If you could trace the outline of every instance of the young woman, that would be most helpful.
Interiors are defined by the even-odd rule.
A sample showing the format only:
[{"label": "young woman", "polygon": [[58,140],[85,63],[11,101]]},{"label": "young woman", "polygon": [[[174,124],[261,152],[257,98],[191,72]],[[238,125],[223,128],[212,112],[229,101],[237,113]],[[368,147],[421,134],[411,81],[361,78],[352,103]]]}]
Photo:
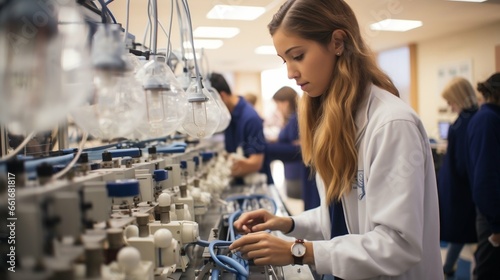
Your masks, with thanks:
[{"label": "young woman", "polygon": [[455,265],[459,257],[461,251],[465,243],[473,243],[477,242],[475,226],[476,214],[475,207],[472,197],[471,188],[469,178],[467,171],[467,152],[467,136],[466,134],[469,122],[477,111],[478,107],[476,95],[473,87],[469,81],[461,77],[457,77],[450,81],[442,92],[442,96],[447,102],[454,113],[459,113],[458,117],[448,131],[448,141],[446,153],[443,164],[440,169],[438,175],[438,191],[440,210],[440,236],[442,241],[449,242],[446,258],[443,268],[444,272],[447,277],[453,277],[455,270]]},{"label": "young woman", "polygon": [[297,112],[297,108],[298,94],[292,87],[284,86],[277,91],[273,96],[277,109],[283,117],[284,121],[284,127],[280,130],[277,141],[268,143],[267,152],[271,160],[281,160],[284,164],[284,169],[286,192],[287,196],[293,198],[302,199],[304,203],[304,210],[308,210],[319,206],[320,202],[315,180],[309,167],[305,166],[302,160],[300,148]]},{"label": "young woman", "polygon": [[[262,209],[245,213],[233,224],[238,230],[248,233],[234,242],[229,249],[240,251],[243,257],[253,260],[256,265],[314,264],[317,272],[345,279],[444,279],[439,244],[439,223],[438,202],[435,172],[428,138],[419,117],[398,96],[398,92],[388,77],[378,68],[374,58],[362,38],[356,18],[350,7],[343,0],[289,0],[281,7],[268,26],[277,52],[287,65],[289,79],[295,79],[305,93],[299,105],[299,127],[303,161],[317,170],[316,180],[321,199],[321,206],[292,217],[277,217]],[[286,241],[262,230],[279,230],[298,239],[294,242]]]}]

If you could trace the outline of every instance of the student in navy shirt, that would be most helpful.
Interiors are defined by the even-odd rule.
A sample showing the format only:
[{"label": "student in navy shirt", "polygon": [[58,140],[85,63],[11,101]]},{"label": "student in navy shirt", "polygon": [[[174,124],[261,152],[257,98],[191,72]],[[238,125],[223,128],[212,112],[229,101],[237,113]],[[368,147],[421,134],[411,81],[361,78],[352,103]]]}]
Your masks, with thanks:
[{"label": "student in navy shirt", "polygon": [[245,156],[245,160],[238,160],[234,162],[231,170],[231,174],[235,179],[234,184],[239,185],[244,184],[243,177],[256,172],[267,174],[267,184],[273,183],[269,160],[266,154],[267,147],[263,132],[263,121],[253,107],[242,97],[233,94],[225,78],[220,73],[211,73],[210,78],[211,86],[218,91],[223,101],[231,113],[231,122],[224,132],[225,140],[225,148],[228,153],[235,153],[240,146]]},{"label": "student in navy shirt", "polygon": [[473,280],[492,279],[500,279],[500,180],[500,73],[496,73],[484,82],[478,84],[477,90],[482,94],[485,102],[469,123],[467,134],[469,149],[469,172],[472,188],[473,199],[477,208],[477,216],[476,225],[478,244],[475,254],[476,265],[473,274]]},{"label": "student in navy shirt", "polygon": [[284,165],[284,171],[287,197],[303,199],[304,203],[304,210],[308,210],[319,206],[320,201],[315,179],[311,172],[311,169],[303,163],[300,149],[298,123],[297,116],[297,106],[298,96],[296,91],[290,87],[286,86],[281,88],[272,96],[277,106],[278,111],[283,115],[285,125],[281,130],[276,141],[268,144],[268,154],[270,158],[283,161]]},{"label": "student in navy shirt", "polygon": [[477,111],[477,100],[475,90],[469,81],[461,77],[457,77],[449,82],[443,91],[442,96],[447,102],[454,113],[459,113],[458,117],[448,131],[448,142],[447,149],[443,164],[439,171],[437,180],[440,210],[440,234],[441,240],[449,243],[445,262],[443,266],[444,273],[448,277],[453,277],[455,270],[455,265],[459,257],[461,251],[465,243],[473,243],[477,242],[475,225],[476,215],[475,207],[472,196],[467,169],[467,157],[465,151],[467,151],[467,140],[466,133],[469,122]]}]

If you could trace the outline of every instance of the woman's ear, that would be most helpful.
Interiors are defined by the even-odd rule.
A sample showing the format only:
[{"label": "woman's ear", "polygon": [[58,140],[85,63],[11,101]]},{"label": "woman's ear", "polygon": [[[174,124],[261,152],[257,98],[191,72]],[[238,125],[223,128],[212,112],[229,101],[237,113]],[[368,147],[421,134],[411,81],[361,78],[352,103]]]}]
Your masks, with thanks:
[{"label": "woman's ear", "polygon": [[332,36],[331,40],[330,45],[331,50],[338,56],[341,56],[344,50],[344,43],[345,39],[347,36],[344,30],[338,29],[337,29],[332,32]]}]

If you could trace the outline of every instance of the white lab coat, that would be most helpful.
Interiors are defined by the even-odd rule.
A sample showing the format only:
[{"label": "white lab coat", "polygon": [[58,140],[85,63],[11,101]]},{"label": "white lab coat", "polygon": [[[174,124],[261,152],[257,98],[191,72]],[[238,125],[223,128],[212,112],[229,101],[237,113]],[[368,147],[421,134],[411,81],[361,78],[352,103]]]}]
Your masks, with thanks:
[{"label": "white lab coat", "polygon": [[358,157],[358,172],[357,181],[349,194],[342,197],[343,208],[349,234],[331,239],[331,227],[328,204],[325,200],[324,184],[320,177],[316,177],[317,184],[321,199],[321,206],[293,217],[296,227],[288,235],[313,241],[315,268],[319,274],[332,274],[345,280],[364,279],[438,280],[443,278],[439,239],[439,220],[437,191],[434,167],[428,138],[421,122],[412,109],[400,99],[375,86],[370,86],[370,93],[361,104],[356,116]]}]

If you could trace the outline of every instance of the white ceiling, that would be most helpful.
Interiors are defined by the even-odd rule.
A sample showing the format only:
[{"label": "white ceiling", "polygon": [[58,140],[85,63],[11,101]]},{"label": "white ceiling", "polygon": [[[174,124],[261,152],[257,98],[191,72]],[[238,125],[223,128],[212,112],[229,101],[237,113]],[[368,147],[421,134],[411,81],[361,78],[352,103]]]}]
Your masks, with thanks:
[{"label": "white ceiling", "polygon": [[[430,40],[492,23],[500,20],[500,0],[489,0],[483,3],[452,2],[444,0],[346,0],[356,14],[365,39],[374,51],[380,51],[413,43]],[[267,24],[284,0],[188,0],[192,17],[193,29],[200,26],[239,27],[241,33],[230,39],[223,39],[224,45],[216,50],[204,50],[208,60],[208,67],[210,71],[226,72],[235,71],[245,72],[258,71],[280,67],[282,63],[281,59],[273,55],[258,55],[254,53],[255,48],[261,45],[272,45],[272,41],[267,29]],[[239,21],[211,20],[206,18],[206,13],[216,4],[256,6],[266,6],[266,13],[254,21]],[[146,25],[148,21],[147,12],[147,0],[132,0],[130,8],[130,24],[129,31],[136,36],[136,42],[142,42]],[[368,29],[369,24],[386,18],[418,20],[424,21],[422,27],[406,32],[388,32],[372,31]],[[118,22],[125,24],[126,7],[126,0],[116,0],[108,6]],[[159,16],[161,22],[166,29],[170,20],[170,1],[159,0]],[[174,11],[172,34],[172,43],[174,48],[180,48],[179,31],[176,14]],[[166,47],[166,36],[160,32],[158,40],[158,48]]]}]

